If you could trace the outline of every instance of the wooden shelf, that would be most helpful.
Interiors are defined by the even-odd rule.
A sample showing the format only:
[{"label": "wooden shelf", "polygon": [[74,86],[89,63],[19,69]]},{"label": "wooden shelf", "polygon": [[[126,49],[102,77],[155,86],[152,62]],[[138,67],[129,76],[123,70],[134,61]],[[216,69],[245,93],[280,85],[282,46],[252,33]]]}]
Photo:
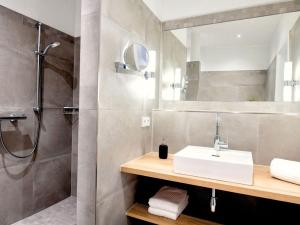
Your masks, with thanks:
[{"label": "wooden shelf", "polygon": [[162,217],[153,215],[148,213],[148,207],[145,206],[141,204],[135,203],[127,212],[127,216],[133,218],[151,223],[159,225],[219,225],[219,224],[212,222],[192,217],[184,215],[179,216],[179,217],[176,221],[172,220]]},{"label": "wooden shelf", "polygon": [[197,186],[209,188],[252,196],[275,200],[292,203],[300,204],[300,186],[298,185],[282,181],[271,177],[269,171],[269,167],[255,165],[254,170],[254,182],[251,186],[209,179],[177,174],[173,172],[173,155],[169,155],[168,160],[162,160],[158,158],[158,154],[152,152],[131,161],[121,166],[121,171],[124,173],[139,175],[154,178],[165,180]]}]

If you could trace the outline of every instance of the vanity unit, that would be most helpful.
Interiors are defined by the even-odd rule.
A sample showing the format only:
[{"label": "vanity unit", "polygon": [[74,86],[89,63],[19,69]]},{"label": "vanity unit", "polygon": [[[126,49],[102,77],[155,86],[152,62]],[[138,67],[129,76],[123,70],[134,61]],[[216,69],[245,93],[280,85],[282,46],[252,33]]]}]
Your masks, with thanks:
[{"label": "vanity unit", "polygon": [[[254,165],[253,176],[253,185],[247,185],[210,179],[174,173],[174,169],[173,165],[174,155],[169,155],[168,160],[162,160],[158,158],[158,153],[152,152],[126,163],[121,166],[121,172],[131,174],[147,177],[154,178],[197,186],[209,188],[235,193],[275,200],[297,204],[300,204],[300,186],[279,180],[271,177],[268,166]],[[182,215],[177,222],[148,214],[147,207],[140,204],[135,204],[127,211],[127,216],[138,219],[157,224],[165,224],[169,225],[182,224],[214,224],[214,223]],[[190,222],[182,223],[182,220]]]}]

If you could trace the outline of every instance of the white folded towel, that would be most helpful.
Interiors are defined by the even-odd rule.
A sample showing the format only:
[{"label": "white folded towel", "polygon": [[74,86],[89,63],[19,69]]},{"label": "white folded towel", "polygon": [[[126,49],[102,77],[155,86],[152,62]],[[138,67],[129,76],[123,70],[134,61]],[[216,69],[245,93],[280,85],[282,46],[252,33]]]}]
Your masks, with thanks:
[{"label": "white folded towel", "polygon": [[177,219],[186,207],[188,204],[188,195],[185,200],[178,210],[177,212],[174,212],[160,209],[151,207],[148,208],[148,212],[151,214],[168,218],[173,220],[177,220]]},{"label": "white folded towel", "polygon": [[278,159],[276,158],[272,160],[270,168],[270,172],[273,177],[286,181],[300,185],[300,162],[292,161],[282,159]]},{"label": "white folded towel", "polygon": [[187,200],[187,191],[179,189],[166,186],[160,189],[153,197],[149,199],[149,203],[150,207],[163,210],[172,212],[176,213],[180,211],[182,205],[184,205],[186,200]]}]

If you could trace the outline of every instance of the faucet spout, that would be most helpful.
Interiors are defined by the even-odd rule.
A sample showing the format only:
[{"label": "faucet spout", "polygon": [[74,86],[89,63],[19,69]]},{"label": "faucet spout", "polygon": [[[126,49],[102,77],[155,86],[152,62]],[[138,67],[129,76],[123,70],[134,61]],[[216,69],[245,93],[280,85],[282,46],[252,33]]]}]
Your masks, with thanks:
[{"label": "faucet spout", "polygon": [[223,150],[227,150],[228,148],[228,139],[227,142],[222,141],[220,135],[220,118],[219,113],[216,113],[216,131],[214,139],[214,149],[215,149],[217,153],[216,152],[216,156],[219,156],[219,151]]}]

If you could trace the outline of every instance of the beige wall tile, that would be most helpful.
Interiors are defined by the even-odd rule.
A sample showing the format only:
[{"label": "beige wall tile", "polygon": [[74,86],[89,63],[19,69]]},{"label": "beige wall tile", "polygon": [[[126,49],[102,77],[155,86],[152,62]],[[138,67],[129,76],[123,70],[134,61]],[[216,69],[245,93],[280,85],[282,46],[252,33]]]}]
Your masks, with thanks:
[{"label": "beige wall tile", "polygon": [[148,128],[141,128],[141,122],[142,112],[128,111],[104,110],[99,111],[99,123],[102,125],[99,127],[98,150],[99,152],[97,161],[98,165],[98,202],[107,196],[112,195],[117,191],[118,191],[132,179],[133,177],[120,173],[120,166],[124,163],[146,153],[143,142],[143,129],[150,129]]},{"label": "beige wall tile", "polygon": [[153,151],[158,151],[160,145],[165,138],[165,144],[167,144],[169,148],[169,153],[175,153],[180,150],[187,145],[186,139],[187,125],[186,127],[187,121],[187,113],[183,112],[153,112]]},{"label": "beige wall tile", "polygon": [[258,150],[256,160],[259,164],[269,165],[272,159],[276,157],[285,159],[290,160],[300,161],[300,140],[299,136],[300,132],[300,118],[292,116],[261,116],[259,124],[259,131]]},{"label": "beige wall tile", "polygon": [[244,114],[246,115],[230,114],[221,114],[220,117],[221,135],[225,142],[228,136],[229,148],[232,149],[246,151],[251,151],[253,154],[253,158],[254,160],[257,153],[258,145],[257,147],[259,120],[259,115],[250,115]]}]

